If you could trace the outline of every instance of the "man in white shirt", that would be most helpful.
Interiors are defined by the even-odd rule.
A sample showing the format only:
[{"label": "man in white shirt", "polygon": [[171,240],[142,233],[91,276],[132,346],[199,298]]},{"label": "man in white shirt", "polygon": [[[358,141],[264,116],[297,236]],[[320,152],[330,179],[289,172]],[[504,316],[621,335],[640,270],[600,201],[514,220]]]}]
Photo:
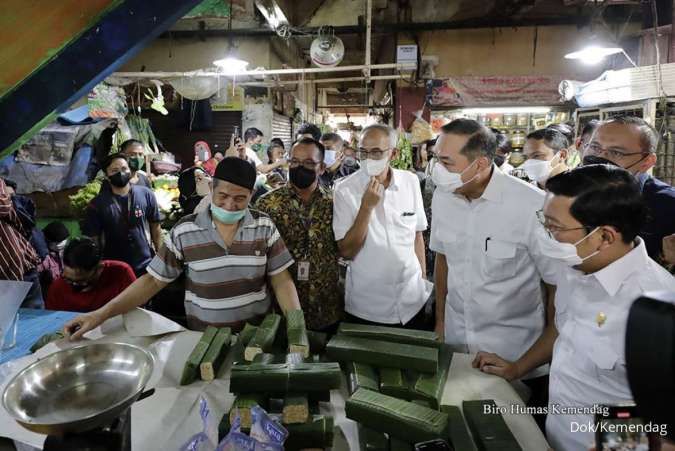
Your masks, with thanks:
[{"label": "man in white shirt", "polygon": [[[496,138],[490,130],[473,120],[459,119],[444,126],[435,147],[436,158],[433,163],[432,178],[437,187],[432,202],[432,224],[430,248],[436,252],[435,275],[436,297],[436,331],[459,351],[474,353],[481,351],[507,356],[511,360],[519,359],[532,347],[536,349],[551,339],[546,319],[546,304],[552,310],[554,287],[548,286],[542,291],[541,279],[549,284],[554,277],[554,269],[539,251],[533,232],[539,225],[536,215],[544,203],[544,193],[531,185],[501,172],[493,163],[496,147]],[[513,367],[503,376],[510,380],[523,378],[533,391],[531,406],[546,406],[547,367],[535,368],[524,373]]]},{"label": "man in white shirt", "polygon": [[[591,409],[598,405],[611,405],[633,401],[627,379],[624,355],[626,323],[631,303],[647,291],[675,291],[675,279],[648,256],[644,242],[638,235],[646,212],[637,181],[626,171],[606,165],[581,166],[548,180],[547,188],[550,192],[540,216],[543,226],[536,232],[542,253],[559,262],[555,303],[555,345],[548,349],[548,358],[552,355],[550,374],[549,411],[546,426],[549,443],[557,451],[587,450],[595,441],[588,427],[595,419]],[[514,363],[491,360],[493,368],[507,368]],[[532,366],[520,360],[516,365],[526,371]],[[587,408],[586,412],[569,413],[569,408]],[[548,360],[542,352],[542,361]]]},{"label": "man in white shirt", "polygon": [[366,128],[362,133],[358,155],[362,165],[359,171],[341,180],[335,187],[333,228],[341,257],[352,260],[348,270],[346,282],[345,308],[352,321],[422,328],[424,321],[424,306],[431,292],[431,284],[424,280],[425,268],[425,254],[422,233],[427,227],[419,182],[413,173],[390,168],[389,162],[396,154],[397,133],[389,127],[382,125],[373,125]]},{"label": "man in white shirt", "polygon": [[[244,134],[245,146],[245,154],[247,161],[254,165],[258,173],[266,174],[287,164],[286,159],[282,158],[276,162],[269,162],[263,163],[261,159],[261,155],[267,160],[267,155],[263,145],[263,134],[258,128],[251,127],[246,130]],[[259,179],[264,181],[264,178]]]}]

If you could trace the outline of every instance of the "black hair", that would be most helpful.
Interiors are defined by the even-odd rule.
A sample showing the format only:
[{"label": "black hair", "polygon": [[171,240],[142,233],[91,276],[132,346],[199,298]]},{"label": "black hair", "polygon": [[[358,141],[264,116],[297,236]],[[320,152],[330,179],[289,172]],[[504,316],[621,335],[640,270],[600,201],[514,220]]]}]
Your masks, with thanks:
[{"label": "black hair", "polygon": [[5,184],[6,186],[11,188],[16,191],[17,189],[17,184],[15,181],[8,179],[4,179]]},{"label": "black hair", "polygon": [[574,142],[574,132],[573,128],[568,125],[564,123],[559,123],[557,124],[552,124],[547,127],[547,129],[554,130],[560,132],[564,136],[568,143],[567,148]]},{"label": "black hair", "polygon": [[336,133],[326,133],[321,136],[320,142],[321,141],[329,141],[337,143],[343,143],[343,138],[339,135]]},{"label": "black hair", "polygon": [[325,149],[324,145],[319,142],[318,140],[314,140],[313,138],[307,138],[307,137],[298,140],[294,142],[291,148],[291,154],[293,149],[296,145],[302,144],[300,145],[314,145],[319,150],[321,157],[322,162],[325,156]]},{"label": "black hair", "polygon": [[296,133],[296,137],[300,135],[307,134],[311,134],[313,139],[318,142],[321,138],[321,131],[317,125],[310,123],[304,123],[299,128]]},{"label": "black hair", "polygon": [[52,221],[43,228],[43,232],[48,242],[60,243],[61,242],[69,237],[69,232],[66,226],[60,221]]},{"label": "black hair", "polygon": [[244,134],[244,142],[247,142],[256,138],[259,136],[261,137],[264,136],[262,132],[258,129],[254,127],[247,128]]},{"label": "black hair", "polygon": [[608,165],[589,165],[576,168],[557,175],[549,179],[546,184],[546,190],[554,194],[575,198],[570,210],[571,215],[585,227],[589,232],[596,227],[607,225],[615,227],[621,234],[624,243],[631,243],[642,229],[647,212],[637,180],[627,171],[621,168]]},{"label": "black hair", "polygon": [[512,152],[512,145],[511,141],[509,137],[506,133],[498,132],[495,133],[496,145],[496,149],[501,151],[502,153],[507,154]]},{"label": "black hair", "polygon": [[79,269],[87,271],[91,271],[98,265],[101,260],[101,253],[99,247],[93,239],[85,236],[70,239],[65,248],[63,257],[64,265],[75,269]]},{"label": "black hair", "polygon": [[127,148],[135,145],[139,145],[143,147],[144,147],[144,145],[141,141],[134,139],[130,139],[125,141],[119,146],[120,152],[124,152]]},{"label": "black hair", "polygon": [[495,135],[490,129],[471,119],[460,118],[452,121],[441,128],[442,132],[446,134],[468,135],[469,139],[460,152],[462,154],[468,157],[472,161],[481,156],[485,156],[491,161],[493,161],[497,147],[497,143]]},{"label": "black hair", "polygon": [[632,125],[638,127],[640,134],[640,140],[643,153],[655,153],[657,149],[659,139],[657,131],[643,119],[635,116],[620,115],[611,118],[599,125],[603,125],[612,123],[626,125]]},{"label": "black hair", "polygon": [[586,123],[582,129],[580,135],[582,137],[588,135],[592,135],[598,127],[599,125],[599,121],[594,119]]},{"label": "black hair", "polygon": [[531,139],[539,141],[543,141],[546,146],[553,150],[554,154],[555,154],[570,147],[568,141],[564,134],[557,130],[549,127],[549,128],[540,129],[530,133],[526,137],[527,140]]},{"label": "black hair", "polygon": [[285,150],[285,145],[283,141],[279,138],[272,138],[270,141],[270,145],[278,146],[284,148]]},{"label": "black hair", "polygon": [[631,306],[627,321],[625,343],[625,357],[627,378],[639,415],[647,422],[657,425],[668,425],[664,436],[669,440],[675,440],[675,433],[671,427],[675,420],[670,401],[675,398],[675,361],[673,357],[675,350],[675,307],[672,293],[659,292],[638,298]]},{"label": "black hair", "polygon": [[116,153],[108,156],[105,160],[102,168],[104,172],[107,172],[108,167],[111,165],[114,160],[121,159],[127,162],[128,164],[128,159],[124,154],[120,153]]}]

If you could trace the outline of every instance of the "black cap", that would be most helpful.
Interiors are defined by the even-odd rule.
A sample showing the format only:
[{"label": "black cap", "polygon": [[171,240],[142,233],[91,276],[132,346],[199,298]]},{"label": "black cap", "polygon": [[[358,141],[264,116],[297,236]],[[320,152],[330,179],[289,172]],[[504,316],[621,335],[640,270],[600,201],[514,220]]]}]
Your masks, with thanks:
[{"label": "black cap", "polygon": [[256,170],[252,164],[238,157],[225,157],[217,166],[214,174],[214,178],[231,183],[250,190],[253,190],[256,180]]},{"label": "black cap", "polygon": [[43,232],[46,239],[50,242],[54,242],[59,243],[69,238],[69,231],[63,223],[59,221],[53,221],[43,228]]}]

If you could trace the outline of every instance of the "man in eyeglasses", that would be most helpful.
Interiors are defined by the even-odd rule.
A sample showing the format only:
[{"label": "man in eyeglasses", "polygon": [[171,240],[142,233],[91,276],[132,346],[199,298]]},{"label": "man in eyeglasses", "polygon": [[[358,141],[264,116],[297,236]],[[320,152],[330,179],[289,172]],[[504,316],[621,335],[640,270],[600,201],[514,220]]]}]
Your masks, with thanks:
[{"label": "man in eyeglasses", "polygon": [[70,239],[64,250],[64,268],[62,277],[55,280],[50,287],[46,300],[46,309],[53,310],[83,312],[90,312],[101,307],[119,294],[136,280],[133,270],[127,263],[113,260],[102,260],[101,251],[92,238],[85,237]]},{"label": "man in eyeglasses", "polygon": [[354,322],[402,326],[418,329],[426,328],[425,304],[431,292],[431,284],[424,279],[425,269],[425,253],[422,233],[427,227],[419,181],[414,173],[390,168],[389,163],[396,155],[397,132],[384,125],[372,125],[364,129],[360,140],[358,156],[362,169],[336,183],[334,198],[333,228],[341,256],[351,261],[346,281],[345,307],[349,320]]},{"label": "man in eyeglasses", "polygon": [[343,299],[338,287],[339,274],[338,259],[338,252],[332,228],[333,214],[333,197],[331,191],[320,184],[319,178],[325,171],[324,155],[325,149],[321,143],[311,138],[302,138],[291,147],[289,163],[289,183],[284,186],[265,195],[257,201],[256,208],[271,217],[295,262],[289,269],[297,290],[300,303],[309,329],[330,332],[335,332],[338,321],[342,319],[344,311]]},{"label": "man in eyeglasses", "polygon": [[657,158],[658,136],[656,130],[641,118],[626,116],[619,116],[606,121],[599,126],[585,150],[583,164],[610,164],[625,169],[634,175],[639,182],[643,198],[648,208],[647,219],[639,234],[645,242],[649,256],[665,265],[673,265],[675,261],[669,261],[668,254],[664,255],[663,247],[670,247],[675,239],[675,188],[651,176],[648,172],[656,164]]}]

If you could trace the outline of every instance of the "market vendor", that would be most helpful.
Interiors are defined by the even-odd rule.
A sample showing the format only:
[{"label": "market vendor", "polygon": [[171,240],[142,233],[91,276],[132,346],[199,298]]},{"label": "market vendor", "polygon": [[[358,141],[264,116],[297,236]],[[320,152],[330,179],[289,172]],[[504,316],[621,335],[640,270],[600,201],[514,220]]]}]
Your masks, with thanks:
[{"label": "market vendor", "polygon": [[108,158],[103,167],[109,186],[101,191],[91,202],[87,208],[82,232],[96,240],[103,250],[103,257],[110,260],[124,261],[130,265],[137,276],[144,274],[146,267],[152,259],[156,249],[160,249],[162,238],[158,204],[154,193],[148,188],[130,183],[131,175],[127,158],[121,154],[114,154]]},{"label": "market vendor", "polygon": [[120,153],[127,157],[131,175],[130,183],[136,185],[143,186],[152,190],[152,185],[144,169],[145,163],[145,148],[142,142],[134,139],[129,139],[120,145]]},{"label": "market vendor", "polygon": [[397,137],[395,130],[385,125],[377,125],[366,127],[361,136],[359,155],[362,165],[360,170],[339,182],[335,187],[334,198],[333,229],[341,257],[351,260],[346,282],[345,306],[348,321],[374,324],[403,326],[416,329],[427,329],[425,306],[431,292],[431,284],[425,280],[425,253],[422,233],[427,227],[418,177],[412,172],[392,169],[389,164],[398,151],[396,147]]},{"label": "market vendor", "polygon": [[148,267],[147,272],[118,296],[100,309],[74,319],[65,326],[65,333],[77,339],[109,318],[129,311],[143,304],[182,274],[186,275],[185,305],[189,328],[202,329],[207,325],[229,326],[238,331],[247,321],[256,321],[269,311],[273,293],[282,311],[301,309],[297,293],[288,269],[293,264],[293,260],[273,222],[268,216],[248,208],[256,178],[255,169],[244,160],[229,156],[219,163],[213,180],[213,200],[210,210],[185,217],[171,230],[170,236]]},{"label": "market vendor", "polygon": [[338,285],[339,277],[338,252],[332,228],[333,212],[333,198],[330,190],[320,185],[319,178],[325,169],[323,144],[309,138],[304,138],[294,144],[290,153],[289,183],[282,187],[263,196],[257,201],[256,208],[270,216],[277,227],[296,263],[289,269],[294,280],[309,329],[335,332],[344,312],[343,300]]},{"label": "market vendor", "polygon": [[68,241],[63,254],[64,267],[62,277],[55,280],[49,289],[45,303],[47,309],[61,311],[89,312],[99,308],[104,305],[120,293],[136,279],[133,271],[129,265],[121,261],[103,260],[100,250],[95,241],[88,237],[77,237]]}]

